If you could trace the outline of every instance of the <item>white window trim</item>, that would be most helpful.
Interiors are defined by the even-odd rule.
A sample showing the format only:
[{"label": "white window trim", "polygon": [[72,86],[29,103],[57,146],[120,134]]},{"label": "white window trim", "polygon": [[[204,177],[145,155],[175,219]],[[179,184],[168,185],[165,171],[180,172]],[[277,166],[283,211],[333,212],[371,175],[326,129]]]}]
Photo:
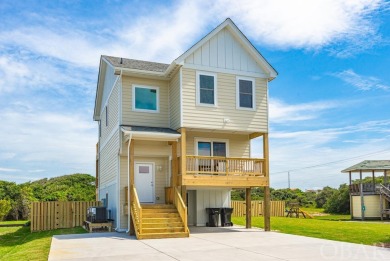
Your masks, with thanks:
[{"label": "white window trim", "polygon": [[[239,76],[236,76],[236,109],[240,110],[255,111],[257,106],[256,105],[256,91],[255,78]],[[253,108],[241,107],[240,108],[240,103],[239,94],[240,96],[239,89],[239,80],[244,80],[253,82],[252,83],[252,102]]]},{"label": "white window trim", "polygon": [[[132,110],[138,112],[157,113],[161,112],[160,111],[160,106],[159,87],[150,86],[134,84],[132,86]],[[136,86],[137,88],[152,89],[156,90],[156,100],[157,98],[156,105],[157,106],[156,110],[138,109],[135,106],[135,90]]]},{"label": "white window trim", "polygon": [[[201,71],[197,71],[196,74],[196,105],[198,106],[213,107],[217,107],[218,96],[217,85],[217,74],[209,72]],[[213,76],[214,78],[214,104],[209,104],[201,103],[200,100],[200,75]]]},{"label": "white window trim", "polygon": [[[229,157],[229,140],[227,139],[223,139],[205,138],[197,137],[195,138],[194,139],[194,151],[195,155],[198,155],[198,142],[212,142],[210,143],[217,142],[222,142],[226,143],[226,157]],[[213,150],[211,150],[211,156],[213,156]]]}]

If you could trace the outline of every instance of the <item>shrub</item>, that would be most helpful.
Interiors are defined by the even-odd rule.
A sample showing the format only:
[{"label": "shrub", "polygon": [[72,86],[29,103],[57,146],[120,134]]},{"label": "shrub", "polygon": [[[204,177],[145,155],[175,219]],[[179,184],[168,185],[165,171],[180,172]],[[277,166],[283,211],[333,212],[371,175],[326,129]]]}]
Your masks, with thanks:
[{"label": "shrub", "polygon": [[11,208],[11,204],[10,200],[0,200],[0,221],[2,221],[5,216],[8,215],[8,214],[12,207]]}]

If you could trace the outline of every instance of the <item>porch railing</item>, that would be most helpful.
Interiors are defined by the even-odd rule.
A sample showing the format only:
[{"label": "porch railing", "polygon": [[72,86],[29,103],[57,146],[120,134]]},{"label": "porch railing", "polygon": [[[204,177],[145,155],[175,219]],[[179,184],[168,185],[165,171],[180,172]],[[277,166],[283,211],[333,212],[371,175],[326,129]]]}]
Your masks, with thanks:
[{"label": "porch railing", "polygon": [[225,176],[229,175],[240,176],[265,176],[264,165],[264,159],[252,158],[242,158],[220,157],[198,156],[191,155],[187,155],[186,166],[186,174],[205,175],[221,175]]},{"label": "porch railing", "polygon": [[[379,193],[379,190],[382,185],[385,189],[386,188],[390,189],[390,185],[388,184],[378,184],[368,183],[364,183],[363,186],[363,192],[370,193],[370,192],[375,193]],[[350,193],[360,193],[360,184],[351,184],[350,186],[349,184]]]},{"label": "porch railing", "polygon": [[130,195],[131,199],[133,199],[131,205],[131,214],[133,221],[136,237],[138,238],[142,230],[142,208],[138,197],[137,192],[134,186],[133,185],[131,186]]},{"label": "porch railing", "polygon": [[188,232],[187,212],[187,208],[183,201],[177,188],[175,187],[174,189],[173,202],[182,220],[185,230],[185,232]]}]

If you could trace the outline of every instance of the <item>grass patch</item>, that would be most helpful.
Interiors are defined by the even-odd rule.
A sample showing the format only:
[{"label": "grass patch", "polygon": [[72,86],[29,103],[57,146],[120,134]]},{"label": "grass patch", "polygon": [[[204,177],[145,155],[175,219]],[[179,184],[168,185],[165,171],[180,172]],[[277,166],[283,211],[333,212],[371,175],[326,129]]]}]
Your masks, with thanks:
[{"label": "grass patch", "polygon": [[337,221],[349,221],[351,220],[351,216],[349,215],[337,215],[331,214],[329,215],[320,216],[316,216],[313,218],[320,220]]},{"label": "grass patch", "polygon": [[[271,217],[271,222],[272,230],[274,230],[289,234],[299,235],[324,239],[355,243],[370,245],[381,243],[390,243],[390,224],[358,222],[338,221],[337,222],[336,217],[346,217],[344,216],[332,216],[335,218],[326,220],[317,218],[313,219],[276,217]],[[263,217],[252,217],[252,226],[263,228],[264,220],[263,222]],[[232,220],[234,224],[245,225],[245,217],[233,217]]]},{"label": "grass patch", "polygon": [[51,240],[53,235],[86,233],[86,231],[80,227],[69,229],[60,229],[48,231],[30,233],[30,227],[18,227],[0,227],[0,260],[14,261],[27,260],[47,260],[50,248]]},{"label": "grass patch", "polygon": [[0,226],[15,226],[19,225],[21,226],[27,223],[29,221],[25,220],[19,220],[17,221],[0,221]]},{"label": "grass patch", "polygon": [[318,208],[310,207],[312,208],[306,207],[308,208],[304,207],[306,208],[301,207],[300,209],[301,209],[305,211],[310,214],[320,213],[324,213],[324,209],[322,208]]}]

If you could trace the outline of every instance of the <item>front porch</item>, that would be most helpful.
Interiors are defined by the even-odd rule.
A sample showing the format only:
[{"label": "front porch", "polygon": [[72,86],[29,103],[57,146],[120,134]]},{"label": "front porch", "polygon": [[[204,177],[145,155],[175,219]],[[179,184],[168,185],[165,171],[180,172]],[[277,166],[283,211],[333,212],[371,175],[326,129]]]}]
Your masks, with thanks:
[{"label": "front porch", "polygon": [[[263,158],[216,156],[202,156],[189,154],[187,147],[188,141],[186,137],[187,132],[185,128],[181,128],[180,132],[166,131],[161,132],[162,128],[128,127],[122,129],[124,136],[124,143],[127,147],[128,183],[129,190],[125,193],[131,208],[126,208],[127,216],[129,220],[130,233],[135,233],[138,238],[147,238],[142,235],[143,211],[142,200],[138,199],[141,187],[137,183],[135,176],[140,174],[138,159],[146,157],[149,152],[151,159],[159,156],[165,157],[168,163],[166,172],[166,182],[164,199],[166,204],[173,204],[178,213],[185,228],[183,232],[188,232],[187,214],[188,210],[188,202],[187,197],[189,190],[207,189],[211,190],[220,189],[229,190],[233,188],[246,188],[247,216],[246,228],[251,228],[251,188],[261,186],[265,188],[265,208],[264,212],[265,220],[265,230],[270,231],[270,203],[268,164],[268,136],[265,132],[246,136],[248,140],[259,136],[263,136]],[[150,145],[153,141],[164,148],[154,148]],[[143,145],[146,141],[149,147],[145,149]],[[161,150],[165,155],[159,154]],[[156,186],[153,181],[151,186]],[[154,165],[151,169],[157,169]],[[228,148],[228,144],[223,145]]]}]

